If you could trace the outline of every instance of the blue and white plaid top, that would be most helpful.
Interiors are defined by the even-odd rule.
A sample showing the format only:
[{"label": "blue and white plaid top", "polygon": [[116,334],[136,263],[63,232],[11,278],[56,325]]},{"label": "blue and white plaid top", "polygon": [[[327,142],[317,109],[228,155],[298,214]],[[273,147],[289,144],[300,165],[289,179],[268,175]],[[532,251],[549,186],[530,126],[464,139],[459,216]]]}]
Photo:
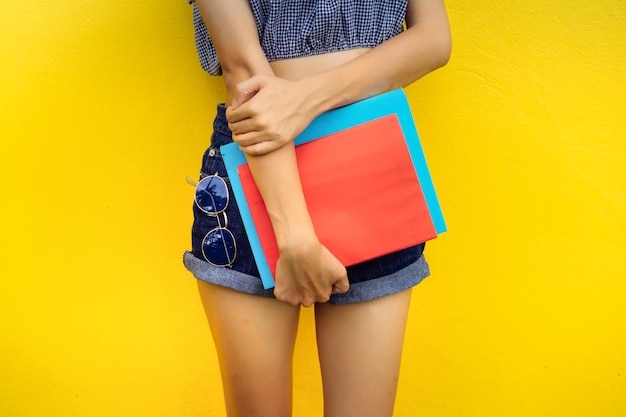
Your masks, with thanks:
[{"label": "blue and white plaid top", "polygon": [[[268,60],[272,61],[346,50],[363,47],[373,47],[402,32],[406,12],[407,0],[249,0],[257,26],[261,46]],[[194,0],[188,0],[193,6],[193,12],[196,46],[202,68],[212,75],[221,75],[222,71],[213,43],[203,22],[197,6]]]}]

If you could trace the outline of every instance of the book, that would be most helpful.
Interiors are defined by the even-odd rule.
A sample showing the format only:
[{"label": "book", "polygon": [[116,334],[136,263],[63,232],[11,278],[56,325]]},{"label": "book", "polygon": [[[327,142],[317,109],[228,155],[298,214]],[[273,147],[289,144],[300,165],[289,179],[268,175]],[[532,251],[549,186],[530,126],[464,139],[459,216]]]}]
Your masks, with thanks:
[{"label": "book", "polygon": [[[307,207],[319,240],[346,267],[434,239],[438,234],[446,231],[446,226],[407,99],[403,91],[399,89],[321,114],[294,140],[299,173]],[[254,182],[244,154],[234,142],[221,147],[221,152],[264,287],[272,288],[279,254],[272,226],[261,196]]]}]

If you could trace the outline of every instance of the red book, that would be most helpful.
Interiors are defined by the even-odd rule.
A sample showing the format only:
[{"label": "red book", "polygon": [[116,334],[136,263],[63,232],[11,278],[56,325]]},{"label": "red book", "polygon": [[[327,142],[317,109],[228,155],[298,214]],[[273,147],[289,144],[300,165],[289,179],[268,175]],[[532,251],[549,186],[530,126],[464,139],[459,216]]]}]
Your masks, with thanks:
[{"label": "red book", "polygon": [[[367,116],[363,123],[346,117],[349,106],[338,110],[344,112],[337,126],[324,120],[306,130],[296,143],[296,154],[303,191],[315,230],[320,240],[346,267],[434,239],[444,226],[437,229],[430,212],[439,209],[438,202],[428,202],[429,193],[424,192],[414,160],[423,158],[418,141],[419,153],[408,141],[397,113],[383,114],[373,118]],[[236,197],[266,289],[272,286],[279,253],[271,223],[264,204],[245,159],[233,162],[230,153],[240,151],[230,144],[221,147]],[[430,176],[426,175],[426,187],[431,189]],[[424,161],[418,161],[423,171],[426,167]],[[327,129],[332,133],[319,135]],[[374,106],[376,116],[381,112]],[[360,112],[357,118],[366,117]]]}]

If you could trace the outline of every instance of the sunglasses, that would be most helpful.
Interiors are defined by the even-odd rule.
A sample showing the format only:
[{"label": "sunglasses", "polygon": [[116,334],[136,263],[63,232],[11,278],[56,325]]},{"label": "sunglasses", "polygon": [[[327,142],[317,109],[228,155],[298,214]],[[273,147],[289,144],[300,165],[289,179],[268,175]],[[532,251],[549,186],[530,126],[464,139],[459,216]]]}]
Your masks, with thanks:
[{"label": "sunglasses", "polygon": [[[206,261],[212,265],[220,267],[231,267],[235,260],[237,251],[235,238],[231,231],[227,229],[228,225],[228,220],[225,211],[229,203],[230,196],[225,180],[216,174],[204,177],[197,184],[187,176],[187,183],[195,186],[195,203],[200,210],[210,216],[216,218],[218,226],[208,232],[203,239],[201,247],[202,253]],[[220,220],[220,213],[224,219],[223,226]]]}]

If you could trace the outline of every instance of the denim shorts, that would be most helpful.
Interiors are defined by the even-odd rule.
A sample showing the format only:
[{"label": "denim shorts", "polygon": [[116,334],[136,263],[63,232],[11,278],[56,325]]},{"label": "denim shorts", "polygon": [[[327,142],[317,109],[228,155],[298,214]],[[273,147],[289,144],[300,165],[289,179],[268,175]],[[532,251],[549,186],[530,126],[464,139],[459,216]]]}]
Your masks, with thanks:
[{"label": "denim shorts", "polygon": [[[210,216],[199,209],[194,202],[193,206],[194,221],[192,228],[192,250],[185,253],[183,259],[185,266],[197,279],[243,292],[266,297],[274,297],[272,289],[264,290],[252,253],[236,202],[233,195],[220,151],[222,145],[232,142],[232,137],[225,116],[226,106],[218,105],[210,146],[203,155],[200,178],[216,174],[225,179],[231,196],[226,212],[228,227],[235,237],[237,249],[235,260],[231,267],[220,267],[214,266],[205,261],[202,252],[202,242],[207,233],[218,225],[218,219]],[[347,267],[347,272],[350,288],[346,294],[332,294],[328,303],[343,304],[367,301],[402,291],[416,285],[429,275],[429,267],[423,255],[425,243],[361,263]],[[372,221],[376,221],[376,216],[372,216]]]}]

